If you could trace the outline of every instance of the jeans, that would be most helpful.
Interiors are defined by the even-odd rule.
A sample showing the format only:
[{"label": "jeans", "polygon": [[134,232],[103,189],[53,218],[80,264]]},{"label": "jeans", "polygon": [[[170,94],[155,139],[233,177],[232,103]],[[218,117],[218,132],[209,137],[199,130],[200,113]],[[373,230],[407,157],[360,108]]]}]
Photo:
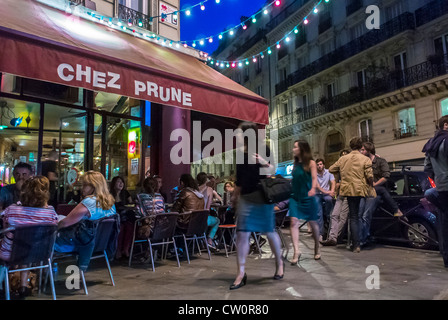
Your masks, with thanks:
[{"label": "jeans", "polygon": [[398,212],[399,208],[396,202],[394,201],[389,192],[384,186],[376,186],[375,189],[376,192],[378,197],[381,197],[382,201],[391,209],[392,209],[392,213],[394,213]]},{"label": "jeans", "polygon": [[376,209],[378,205],[380,198],[378,197],[368,197],[366,198],[362,198],[360,204],[360,221],[361,225],[360,240],[361,243],[365,243],[370,235],[370,231],[372,216]]},{"label": "jeans", "polygon": [[329,221],[331,216],[331,213],[333,209],[333,199],[331,196],[322,194],[317,194],[316,197],[318,198],[321,209],[319,216],[319,222],[318,220],[320,230],[320,234],[323,235],[324,229],[324,221]]},{"label": "jeans", "polygon": [[212,239],[214,238],[218,229],[220,222],[221,221],[217,218],[213,216],[209,216],[207,222],[208,226],[212,229],[210,229],[208,237]]},{"label": "jeans", "polygon": [[347,198],[349,210],[350,224],[350,229],[351,237],[353,244],[353,248],[356,248],[360,246],[360,221],[359,214],[360,204],[362,197],[350,197],[352,196],[348,197]]},{"label": "jeans", "polygon": [[443,258],[445,266],[448,268],[448,191],[437,191],[435,188],[425,191],[425,196],[427,199],[429,201],[438,208],[439,214],[437,214],[437,230],[439,234],[439,246],[440,252]]}]

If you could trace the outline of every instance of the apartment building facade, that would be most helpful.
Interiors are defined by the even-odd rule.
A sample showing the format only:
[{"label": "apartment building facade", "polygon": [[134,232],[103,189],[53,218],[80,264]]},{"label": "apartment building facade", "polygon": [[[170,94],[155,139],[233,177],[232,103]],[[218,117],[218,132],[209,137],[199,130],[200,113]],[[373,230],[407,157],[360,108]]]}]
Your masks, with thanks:
[{"label": "apartment building facade", "polygon": [[[279,173],[287,175],[292,163],[292,147],[295,140],[304,138],[311,144],[314,158],[325,158],[328,166],[334,162],[353,136],[360,136],[366,141],[371,141],[375,143],[378,154],[387,159],[394,167],[402,164],[418,165],[423,163],[422,146],[434,134],[436,119],[448,113],[448,2],[441,0],[347,0],[324,2],[320,4],[318,14],[310,14],[319,1],[300,0],[283,2],[282,7],[272,11],[269,18],[252,25],[231,41],[222,45],[215,54],[222,60],[236,60],[258,54],[267,47],[272,46],[272,53],[242,68],[227,68],[221,69],[224,74],[264,97],[270,101],[270,120],[269,131],[278,133],[278,151]],[[380,29],[369,30],[365,24],[370,15],[365,9],[374,4],[380,12]],[[299,23],[299,32],[287,42],[283,40],[278,50],[274,45]],[[301,23],[306,16],[310,22],[306,25]]]}]

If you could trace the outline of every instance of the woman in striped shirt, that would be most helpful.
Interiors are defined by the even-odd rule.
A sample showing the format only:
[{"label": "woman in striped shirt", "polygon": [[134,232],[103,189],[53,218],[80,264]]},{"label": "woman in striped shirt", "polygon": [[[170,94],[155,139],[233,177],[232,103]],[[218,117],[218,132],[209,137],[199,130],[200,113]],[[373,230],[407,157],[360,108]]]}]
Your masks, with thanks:
[{"label": "woman in striped shirt", "polygon": [[[12,204],[2,212],[3,220],[3,224],[5,228],[21,225],[25,225],[43,223],[52,223],[56,225],[58,222],[58,217],[53,207],[47,204],[50,197],[49,188],[49,180],[43,176],[36,176],[25,181],[21,189],[20,198],[21,205]],[[9,261],[12,249],[13,237],[13,233],[7,233],[0,243],[0,259],[4,261]],[[21,272],[21,287],[18,292],[23,296],[30,295],[30,291],[28,287],[28,271]]]}]

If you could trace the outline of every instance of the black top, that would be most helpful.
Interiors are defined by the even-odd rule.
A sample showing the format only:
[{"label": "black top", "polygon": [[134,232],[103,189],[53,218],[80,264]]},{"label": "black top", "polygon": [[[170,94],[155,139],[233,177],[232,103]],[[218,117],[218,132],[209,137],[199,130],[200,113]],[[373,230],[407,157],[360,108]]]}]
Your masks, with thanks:
[{"label": "black top", "polygon": [[[42,176],[44,176],[48,178],[48,173],[50,172],[54,172],[56,175],[57,169],[57,162],[53,160],[47,160],[42,162]],[[50,192],[52,192],[55,190],[56,186],[56,182],[54,181],[50,181]]]},{"label": "black top", "polygon": [[[246,152],[244,155],[244,164],[237,164],[236,169],[236,186],[241,187],[241,195],[247,195],[258,191],[262,193],[260,182],[261,179],[265,179],[267,175],[261,175],[260,172],[262,167],[259,163],[253,164],[248,164],[248,155]],[[267,153],[269,156],[270,151],[267,146]]]}]

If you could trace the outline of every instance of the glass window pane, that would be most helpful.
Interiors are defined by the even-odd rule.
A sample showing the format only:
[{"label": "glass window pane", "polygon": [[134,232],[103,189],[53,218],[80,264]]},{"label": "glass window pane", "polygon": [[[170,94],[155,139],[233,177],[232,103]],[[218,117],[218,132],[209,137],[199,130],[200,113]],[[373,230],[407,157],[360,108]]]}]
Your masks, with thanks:
[{"label": "glass window pane", "polygon": [[34,173],[37,173],[38,148],[39,118],[40,120],[40,104],[27,102],[13,99],[0,98],[0,175],[1,185],[16,183],[12,175],[12,170],[15,165],[20,162],[25,162],[32,165]]},{"label": "glass window pane", "polygon": [[86,111],[49,104],[45,104],[44,127],[42,158],[42,174],[49,177],[54,168],[54,162],[56,162],[56,171],[57,179],[51,187],[57,189],[54,192],[57,198],[51,200],[60,203],[67,203],[72,200],[78,202],[80,201],[80,178],[84,172],[85,150],[86,126]]},{"label": "glass window pane", "polygon": [[122,177],[125,182],[127,190],[131,191],[135,191],[139,182],[142,162],[142,135],[140,122],[131,126],[131,121],[124,119],[112,117],[107,117],[107,137],[106,144],[107,148],[106,153],[106,174],[107,180],[111,180],[113,177],[118,176]]}]

